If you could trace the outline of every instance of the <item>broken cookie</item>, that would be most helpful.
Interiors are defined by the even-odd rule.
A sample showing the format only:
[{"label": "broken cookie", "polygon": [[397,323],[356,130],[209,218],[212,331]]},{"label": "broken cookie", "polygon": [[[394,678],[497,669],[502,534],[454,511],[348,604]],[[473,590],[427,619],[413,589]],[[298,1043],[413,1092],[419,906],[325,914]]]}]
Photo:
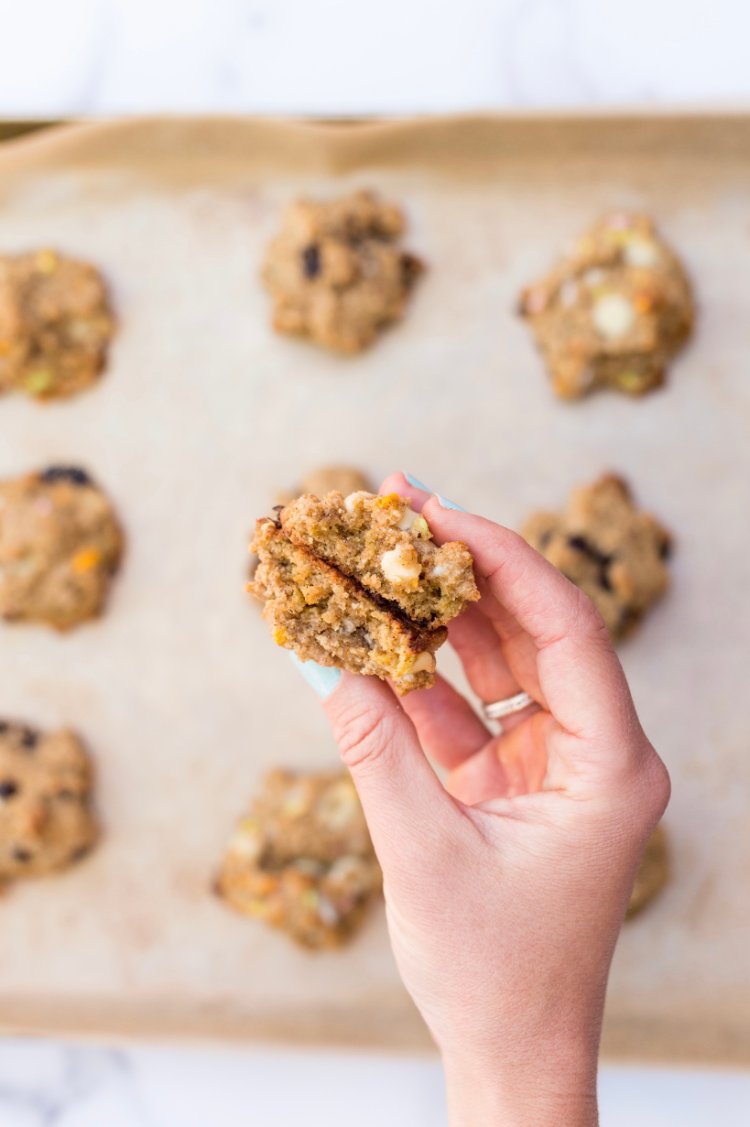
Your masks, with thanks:
[{"label": "broken cookie", "polygon": [[334,492],[320,498],[307,494],[281,509],[276,520],[259,520],[252,548],[261,560],[249,589],[265,603],[264,613],[278,644],[294,650],[300,658],[389,679],[400,694],[434,683],[435,652],[446,638],[445,624],[478,597],[470,552],[460,541],[436,546],[425,519],[410,508],[408,501],[395,494],[383,496],[358,491],[346,497]]}]

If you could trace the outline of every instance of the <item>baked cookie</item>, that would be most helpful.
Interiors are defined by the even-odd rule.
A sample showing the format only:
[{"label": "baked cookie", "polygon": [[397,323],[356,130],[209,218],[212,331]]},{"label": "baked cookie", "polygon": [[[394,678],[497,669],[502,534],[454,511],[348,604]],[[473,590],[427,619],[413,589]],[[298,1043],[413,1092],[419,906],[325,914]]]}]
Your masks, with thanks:
[{"label": "baked cookie", "polygon": [[[373,487],[368,479],[358,468],[342,465],[320,467],[309,472],[298,488],[291,490],[278,490],[276,496],[276,506],[286,506],[302,494],[311,493],[321,497],[334,490],[346,494],[361,490],[372,491]],[[250,556],[248,568],[248,579],[253,579],[259,562],[257,555],[253,552]]]},{"label": "baked cookie", "polygon": [[295,652],[300,659],[391,680],[400,694],[433,685],[436,665],[434,653],[447,638],[445,628],[430,629],[411,622],[400,612],[370,595],[357,582],[342,574],[306,548],[296,545],[286,536],[278,522],[262,518],[258,523],[251,548],[260,560],[247,589],[264,603],[263,613],[276,643]]},{"label": "baked cookie", "polygon": [[341,771],[305,774],[275,770],[266,775],[261,792],[252,803],[249,814],[240,821],[228,847],[217,883],[218,892],[234,909],[279,928],[304,947],[313,948],[336,947],[350,938],[362,921],[368,902],[381,890],[382,878],[357,795],[348,773]]},{"label": "baked cookie", "polygon": [[262,272],[263,281],[273,300],[273,324],[276,331],[306,337],[332,350],[344,353],[357,353],[372,343],[381,327],[402,317],[410,293],[423,267],[419,259],[399,247],[398,242],[406,225],[400,208],[380,201],[371,191],[356,191],[342,198],[325,202],[299,200],[287,210],[282,230],[269,246]]},{"label": "baked cookie", "polygon": [[302,494],[313,494],[321,498],[334,490],[345,495],[359,491],[373,491],[372,485],[367,477],[357,468],[345,465],[321,466],[309,472],[302,482],[300,487],[294,490],[279,491],[276,499],[279,504],[286,505]]},{"label": "baked cookie", "polygon": [[574,490],[566,509],[562,513],[538,512],[530,517],[522,529],[524,538],[592,599],[600,612],[613,639],[620,639],[635,627],[645,612],[666,590],[670,582],[666,564],[671,548],[671,535],[653,516],[635,507],[627,482],[615,475],[606,475],[591,485]]},{"label": "baked cookie", "polygon": [[111,580],[118,567],[123,547],[123,538],[119,523],[108,500],[83,469],[69,466],[52,466],[43,471],[0,482],[0,616],[8,621],[42,622],[62,632],[100,614],[104,606]]},{"label": "baked cookie", "polygon": [[407,499],[394,493],[383,495],[360,491],[345,496],[335,491],[322,498],[309,494],[298,498],[279,513],[283,531],[293,543],[303,546],[378,597],[394,604],[411,620],[427,627],[443,626],[479,597],[473,571],[473,561],[467,546],[457,540],[436,546],[425,518],[412,510]]},{"label": "baked cookie", "polygon": [[43,734],[23,724],[0,721],[0,884],[19,878],[37,876],[65,868],[83,857],[93,846],[98,836],[96,823],[90,807],[92,776],[90,761],[81,743],[73,733],[64,730]]},{"label": "baked cookie", "polygon": [[5,257],[0,262],[0,390],[18,389],[40,399],[69,396],[85,389],[97,380],[105,365],[107,348],[114,332],[115,324],[103,279],[97,270],[89,264],[64,257],[51,250],[42,250],[29,254]]},{"label": "baked cookie", "polygon": [[445,624],[479,596],[473,573],[473,560],[464,543],[452,542],[436,547],[425,519],[410,508],[408,501],[395,494],[381,496],[360,491],[344,497],[334,491],[322,498],[307,493],[279,511],[277,520],[259,520],[252,548],[261,560],[249,589],[265,603],[264,613],[278,644],[294,650],[300,658],[389,679],[399,693],[429,687],[434,683],[435,652],[446,638]]},{"label": "baked cookie", "polygon": [[626,914],[626,920],[638,913],[654,899],[667,883],[669,878],[669,859],[666,834],[662,826],[658,825],[647,843],[635,880]]},{"label": "baked cookie", "polygon": [[549,274],[523,291],[519,311],[529,322],[550,373],[554,390],[563,398],[578,398],[599,387],[610,387],[636,396],[662,384],[668,363],[691,334],[695,313],[689,280],[678,258],[659,238],[648,216],[616,211],[596,223]]}]

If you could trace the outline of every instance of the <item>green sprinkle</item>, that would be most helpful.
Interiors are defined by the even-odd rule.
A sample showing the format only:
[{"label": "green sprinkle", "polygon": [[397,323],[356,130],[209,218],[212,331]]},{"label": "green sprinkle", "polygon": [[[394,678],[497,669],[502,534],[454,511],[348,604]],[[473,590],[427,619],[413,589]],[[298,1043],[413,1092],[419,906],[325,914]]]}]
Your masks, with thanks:
[{"label": "green sprinkle", "polygon": [[41,394],[50,389],[54,382],[54,373],[49,369],[34,369],[27,373],[23,380],[23,386],[30,394]]},{"label": "green sprinkle", "polygon": [[633,370],[627,370],[620,373],[618,377],[618,383],[624,390],[633,391],[641,387],[644,381],[643,375]]}]

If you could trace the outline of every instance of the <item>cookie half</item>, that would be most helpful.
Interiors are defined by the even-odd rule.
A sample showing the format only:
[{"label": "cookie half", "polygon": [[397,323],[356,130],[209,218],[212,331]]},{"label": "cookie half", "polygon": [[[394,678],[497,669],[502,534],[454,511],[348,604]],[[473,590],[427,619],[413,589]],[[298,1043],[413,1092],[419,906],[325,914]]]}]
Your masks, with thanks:
[{"label": "cookie half", "polygon": [[324,561],[307,548],[293,543],[278,523],[270,519],[260,519],[251,548],[260,561],[248,589],[265,604],[263,612],[277,644],[292,650],[304,661],[308,660],[390,680],[400,693],[428,687],[434,682],[435,652],[448,635],[444,628],[429,629],[412,622],[395,607],[375,597],[359,584]]},{"label": "cookie half", "polygon": [[284,532],[294,543],[307,548],[379,598],[400,609],[410,620],[430,628],[443,626],[479,597],[473,570],[473,559],[466,545],[457,540],[436,546],[425,518],[412,510],[407,500],[394,493],[386,495],[358,492],[346,496],[334,491],[322,498],[309,494],[298,498],[280,512],[279,517]]}]

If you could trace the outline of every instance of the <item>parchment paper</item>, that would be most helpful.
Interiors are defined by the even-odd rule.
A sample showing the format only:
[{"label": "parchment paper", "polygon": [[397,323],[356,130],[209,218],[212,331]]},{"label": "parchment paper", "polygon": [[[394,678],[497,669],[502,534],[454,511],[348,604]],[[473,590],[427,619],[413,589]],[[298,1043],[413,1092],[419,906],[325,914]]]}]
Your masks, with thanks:
[{"label": "parchment paper", "polygon": [[[73,724],[96,754],[105,839],[94,857],[64,877],[15,886],[0,904],[0,1022],[8,1029],[105,1035],[247,1036],[397,1047],[427,1046],[429,1040],[397,977],[379,909],[356,942],[342,953],[306,955],[257,923],[236,917],[211,895],[210,884],[226,838],[266,766],[318,766],[337,761],[320,709],[243,594],[248,530],[276,492],[321,462],[350,461],[378,477],[402,467],[469,507],[514,526],[533,508],[559,505],[571,487],[611,468],[629,477],[640,500],[677,534],[673,590],[621,652],[646,729],[671,769],[675,793],[667,817],[674,855],[674,880],[660,900],[622,933],[609,994],[604,1050],[621,1056],[750,1060],[750,728],[747,709],[750,294],[750,119],[724,118],[465,119],[338,127],[242,120],[153,120],[67,127],[5,146],[0,155],[0,248],[16,251],[46,243],[100,264],[111,281],[121,324],[109,371],[99,387],[66,403],[41,406],[16,396],[0,401],[0,476],[55,462],[80,462],[110,491],[128,531],[128,554],[105,619],[65,636],[20,626],[0,628],[0,712],[42,725]],[[691,269],[701,307],[696,341],[674,366],[667,389],[637,401],[607,393],[573,405],[554,399],[525,328],[513,314],[517,291],[600,211],[614,204],[652,211]],[[297,193],[336,193],[353,185],[373,186],[407,207],[408,244],[430,264],[405,321],[362,358],[337,359],[311,346],[274,337],[256,271],[283,204]]]}]

